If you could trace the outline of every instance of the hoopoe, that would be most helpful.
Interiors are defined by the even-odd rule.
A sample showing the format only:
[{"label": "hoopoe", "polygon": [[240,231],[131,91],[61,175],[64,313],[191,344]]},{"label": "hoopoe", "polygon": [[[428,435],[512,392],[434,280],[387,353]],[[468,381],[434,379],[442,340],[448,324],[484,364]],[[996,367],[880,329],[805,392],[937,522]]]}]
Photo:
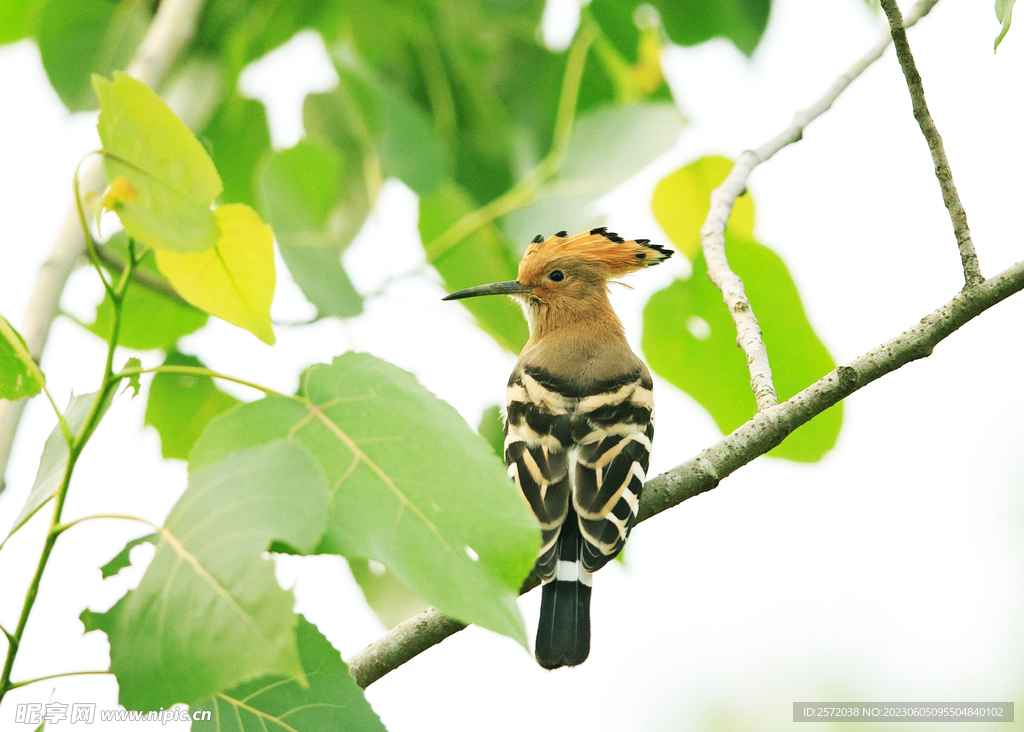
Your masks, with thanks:
[{"label": "hoopoe", "polygon": [[568,237],[564,230],[546,239],[538,235],[526,250],[514,281],[477,286],[448,295],[445,301],[494,294],[510,295],[521,304],[531,334],[507,383],[504,455],[510,475],[536,515],[543,533],[535,570],[544,582],[535,653],[540,666],[550,669],[581,664],[589,654],[592,575],[620,552],[634,524],[648,466],[654,430],[652,380],[648,368],[629,348],[622,325],[607,299],[610,279],[663,262],[674,253],[644,239],[626,240],[602,227]]}]

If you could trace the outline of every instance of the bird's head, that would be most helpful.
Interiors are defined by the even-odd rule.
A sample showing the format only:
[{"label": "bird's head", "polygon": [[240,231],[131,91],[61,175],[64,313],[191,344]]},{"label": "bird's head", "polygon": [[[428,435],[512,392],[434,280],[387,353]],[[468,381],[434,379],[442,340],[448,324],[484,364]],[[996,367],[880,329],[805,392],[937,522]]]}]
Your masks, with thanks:
[{"label": "bird's head", "polygon": [[656,265],[672,256],[673,252],[644,239],[626,240],[602,227],[583,232],[570,237],[563,231],[548,238],[538,235],[528,247],[520,263],[516,280],[477,286],[453,293],[443,299],[450,300],[496,294],[512,295],[526,306],[544,306],[560,311],[584,311],[596,303],[606,302],[607,285],[613,279],[631,272]]}]

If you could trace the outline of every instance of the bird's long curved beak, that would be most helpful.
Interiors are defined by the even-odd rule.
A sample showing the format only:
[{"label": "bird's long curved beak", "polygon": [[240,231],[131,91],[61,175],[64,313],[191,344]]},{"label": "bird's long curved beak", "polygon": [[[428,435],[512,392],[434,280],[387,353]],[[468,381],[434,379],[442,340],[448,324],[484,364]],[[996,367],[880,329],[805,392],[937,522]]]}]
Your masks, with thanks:
[{"label": "bird's long curved beak", "polygon": [[512,281],[502,282],[476,286],[449,294],[442,299],[446,301],[468,298],[487,295],[505,295],[526,294],[531,292],[531,288],[525,286],[514,280]]}]

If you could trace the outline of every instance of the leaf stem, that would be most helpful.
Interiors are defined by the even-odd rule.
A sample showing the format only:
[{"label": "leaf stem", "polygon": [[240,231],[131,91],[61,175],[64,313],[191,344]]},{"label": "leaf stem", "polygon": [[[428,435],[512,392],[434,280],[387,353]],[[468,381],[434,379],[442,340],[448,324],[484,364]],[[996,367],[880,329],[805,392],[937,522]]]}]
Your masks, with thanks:
[{"label": "leaf stem", "polygon": [[115,383],[123,378],[138,374],[153,373],[173,373],[203,376],[207,376],[235,383],[255,389],[269,395],[283,397],[305,403],[309,400],[299,395],[289,395],[246,380],[230,376],[202,367],[171,365],[162,365],[157,367],[143,368],[127,368],[109,377]]},{"label": "leaf stem", "polygon": [[66,523],[56,525],[51,528],[51,533],[60,534],[78,524],[87,521],[101,519],[112,519],[133,521],[143,523],[156,530],[160,527],[146,519],[135,516],[123,514],[99,514],[86,516]]},{"label": "leaf stem", "polygon": [[7,690],[11,690],[35,683],[52,679],[72,676],[93,675],[109,675],[111,671],[96,670],[92,671],[79,671],[59,673],[16,682],[11,682],[7,684]]}]

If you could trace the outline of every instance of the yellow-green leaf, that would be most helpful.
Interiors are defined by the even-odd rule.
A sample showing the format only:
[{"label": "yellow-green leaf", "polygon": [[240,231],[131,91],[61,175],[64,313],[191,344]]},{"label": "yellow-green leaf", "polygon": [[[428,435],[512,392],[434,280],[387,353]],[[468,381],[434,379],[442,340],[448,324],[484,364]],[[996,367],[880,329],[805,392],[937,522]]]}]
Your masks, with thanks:
[{"label": "yellow-green leaf", "polygon": [[272,232],[253,209],[242,204],[228,204],[213,211],[219,227],[220,235],[213,248],[205,252],[185,253],[157,250],[156,257],[158,267],[179,294],[192,305],[249,331],[268,344],[275,342],[269,312],[275,286],[275,276]]},{"label": "yellow-green leaf", "polygon": [[[725,435],[751,418],[756,409],[743,352],[736,345],[736,328],[718,290],[709,280],[702,252],[695,258],[691,278],[677,281],[652,296],[644,310],[643,351],[652,370],[693,397],[706,408]],[[759,320],[772,365],[774,380],[780,400],[789,398],[834,368],[835,362],[809,322],[795,284],[783,260],[769,248],[753,240],[728,239],[726,248],[731,268],[743,278],[745,289]],[[842,423],[842,406],[840,402],[795,431],[768,455],[801,462],[816,462],[835,445]]]},{"label": "yellow-green leaf", "polygon": [[32,357],[24,341],[7,320],[0,316],[0,399],[8,399],[15,401],[25,397],[35,396],[40,392],[45,382],[45,377]]},{"label": "yellow-green leaf", "polygon": [[1015,0],[996,0],[995,5],[995,10],[997,18],[1002,25],[1001,30],[994,43],[994,51],[997,51],[1000,44],[1010,28],[1012,12]]},{"label": "yellow-green leaf", "polygon": [[148,86],[122,73],[115,73],[113,81],[94,74],[93,83],[101,107],[98,128],[103,145],[105,169],[108,181],[124,178],[138,194],[136,200],[118,200],[115,208],[128,234],[154,249],[178,252],[199,252],[211,249],[218,240],[217,219],[209,207],[222,190],[221,180],[207,152],[185,125]]},{"label": "yellow-green leaf", "polygon": [[[681,252],[692,261],[701,248],[700,230],[709,212],[711,191],[723,182],[733,166],[732,161],[720,156],[707,156],[699,159],[663,178],[655,189],[652,202],[653,211],[661,227]],[[738,238],[753,238],[754,208],[750,195],[745,195],[738,198],[728,224],[728,230],[731,236]]]}]

